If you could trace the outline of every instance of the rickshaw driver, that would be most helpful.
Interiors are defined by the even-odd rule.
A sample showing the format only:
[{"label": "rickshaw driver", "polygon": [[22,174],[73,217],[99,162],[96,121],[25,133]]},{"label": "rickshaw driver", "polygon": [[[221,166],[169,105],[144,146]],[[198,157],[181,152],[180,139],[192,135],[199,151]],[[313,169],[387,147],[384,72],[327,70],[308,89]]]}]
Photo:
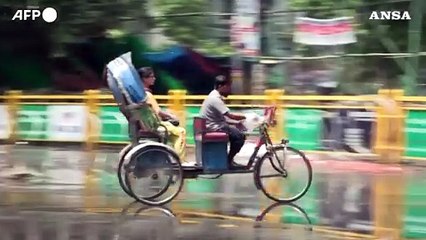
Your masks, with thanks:
[{"label": "rickshaw driver", "polygon": [[156,78],[155,77],[153,69],[149,67],[143,67],[137,70],[141,78],[146,92],[147,98],[147,103],[151,105],[152,109],[162,122],[161,122],[167,129],[171,141],[175,150],[182,162],[186,162],[186,141],[185,143],[186,135],[186,130],[183,128],[178,126],[179,122],[176,116],[166,111],[161,110],[156,100],[151,92],[151,88],[155,83]]},{"label": "rickshaw driver", "polygon": [[200,112],[200,116],[206,120],[206,127],[208,131],[223,131],[229,133],[230,149],[228,155],[228,163],[231,168],[241,167],[241,165],[235,163],[233,160],[236,154],[240,151],[244,144],[246,138],[244,133],[239,129],[244,129],[242,122],[247,118],[243,115],[235,113],[231,113],[229,108],[225,105],[224,98],[227,97],[231,92],[231,88],[232,82],[221,75],[216,77],[215,84],[215,89],[211,91],[207,98],[203,102]]}]

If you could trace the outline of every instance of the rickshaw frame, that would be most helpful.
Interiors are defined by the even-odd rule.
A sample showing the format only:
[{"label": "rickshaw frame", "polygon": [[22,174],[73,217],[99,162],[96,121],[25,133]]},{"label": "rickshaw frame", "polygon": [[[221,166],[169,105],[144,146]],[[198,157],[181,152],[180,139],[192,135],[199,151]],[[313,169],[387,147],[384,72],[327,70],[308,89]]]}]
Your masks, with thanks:
[{"label": "rickshaw frame", "polygon": [[[288,203],[293,202],[301,198],[309,189],[312,182],[312,168],[308,159],[303,153],[296,149],[289,146],[289,140],[283,138],[279,144],[273,144],[268,132],[268,127],[274,124],[275,107],[268,107],[264,110],[266,114],[267,109],[273,109],[270,115],[266,117],[267,121],[264,121],[259,127],[260,135],[257,140],[256,145],[247,163],[247,164],[235,169],[211,171],[212,170],[206,172],[203,166],[199,166],[195,165],[189,166],[179,164],[178,166],[182,173],[182,180],[199,178],[200,175],[217,175],[217,176],[209,179],[216,179],[226,174],[236,174],[253,173],[254,181],[256,188],[264,193],[270,199],[280,203]],[[283,163],[276,159],[279,159],[275,151],[280,149],[284,149],[286,155],[288,151],[293,152],[300,156],[306,165],[309,173],[306,186],[300,193],[293,197],[288,199],[280,199],[272,196],[265,187],[261,183],[259,173],[262,163],[267,159],[269,160],[273,168],[280,176],[287,177],[288,173]],[[118,168],[117,175],[119,179],[120,185],[125,192],[140,202],[144,204],[155,206],[163,205],[171,200],[178,195],[182,187],[179,187],[179,190],[173,198],[167,201],[158,203],[153,202],[149,199],[140,199],[133,193],[129,186],[129,182],[122,178],[122,168],[126,169],[125,164],[125,156],[136,146],[140,143],[138,139],[138,143],[134,142],[125,147],[120,154],[120,162]],[[260,157],[258,155],[260,149],[264,144],[266,148],[266,152]],[[167,191],[168,185],[161,190],[163,191]],[[147,144],[147,141],[142,140],[143,144]],[[151,144],[158,144],[156,141]],[[159,193],[164,193],[160,191]]]},{"label": "rickshaw frame", "polygon": [[[131,55],[127,52],[110,62],[105,70],[104,75],[112,92],[121,112],[125,115],[129,122],[129,131],[131,143],[122,149],[119,155],[117,174],[121,188],[130,196],[142,203],[156,206],[165,204],[173,200],[181,191],[185,179],[196,178],[200,175],[218,175],[215,179],[225,174],[253,173],[254,180],[256,188],[261,190],[269,198],[277,202],[286,203],[292,202],[302,197],[308,190],[312,181],[312,168],[305,154],[290,146],[288,139],[282,139],[279,144],[273,144],[268,132],[268,127],[275,124],[275,113],[276,107],[266,107],[264,112],[265,118],[259,126],[260,134],[253,152],[245,166],[237,169],[230,169],[229,165],[219,167],[209,166],[204,157],[199,161],[202,165],[183,166],[175,150],[167,144],[168,135],[167,128],[160,121],[146,102],[146,94],[140,82],[139,77],[131,62]],[[268,160],[277,173],[266,177],[278,176],[284,178],[288,178],[288,173],[285,167],[285,163],[289,152],[293,152],[302,159],[308,170],[308,176],[307,183],[300,193],[290,198],[282,198],[273,196],[260,180],[262,176],[260,176],[262,164]],[[151,196],[141,196],[135,192],[131,180],[145,177],[149,179],[158,179],[158,171],[166,169],[166,162],[168,167],[165,176],[169,177],[166,185],[157,193]],[[163,157],[159,161],[155,161],[151,158],[138,158],[145,152],[155,152]],[[178,184],[177,188],[170,197],[162,200],[157,200],[174,184]],[[223,138],[220,142],[220,154],[226,154]],[[258,154],[260,149],[265,144],[266,152],[260,158]],[[279,159],[277,152],[284,149],[283,159]],[[213,156],[210,148],[209,162]],[[176,179],[173,179],[173,174],[178,174]],[[197,142],[196,131],[194,137]],[[205,151],[203,146],[200,151]],[[162,163],[163,168],[159,168]]]}]

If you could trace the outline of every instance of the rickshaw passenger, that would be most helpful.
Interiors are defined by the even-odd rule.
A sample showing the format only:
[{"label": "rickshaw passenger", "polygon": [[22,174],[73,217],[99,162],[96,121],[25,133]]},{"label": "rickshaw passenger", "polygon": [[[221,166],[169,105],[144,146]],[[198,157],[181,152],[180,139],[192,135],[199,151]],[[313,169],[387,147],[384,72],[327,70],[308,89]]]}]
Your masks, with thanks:
[{"label": "rickshaw passenger", "polygon": [[231,92],[231,88],[232,84],[231,80],[227,79],[224,76],[220,75],[215,79],[215,89],[211,91],[207,98],[203,102],[200,112],[200,116],[206,120],[206,128],[210,131],[223,131],[229,133],[230,146],[230,150],[228,154],[228,162],[230,167],[237,167],[241,166],[232,161],[236,154],[240,151],[244,144],[246,138],[244,133],[240,129],[244,129],[242,122],[245,118],[245,116],[237,113],[231,113],[229,108],[225,105],[224,98],[227,97]]},{"label": "rickshaw passenger", "polygon": [[152,108],[155,113],[162,121],[161,123],[166,127],[169,134],[169,140],[172,142],[173,146],[181,160],[181,161],[186,162],[186,145],[185,141],[186,137],[186,130],[183,128],[176,125],[179,125],[179,121],[176,116],[171,113],[162,110],[159,106],[156,100],[151,92],[151,88],[154,84],[156,79],[154,73],[153,69],[149,67],[143,67],[137,70],[142,80],[147,96],[147,103],[151,105]]}]

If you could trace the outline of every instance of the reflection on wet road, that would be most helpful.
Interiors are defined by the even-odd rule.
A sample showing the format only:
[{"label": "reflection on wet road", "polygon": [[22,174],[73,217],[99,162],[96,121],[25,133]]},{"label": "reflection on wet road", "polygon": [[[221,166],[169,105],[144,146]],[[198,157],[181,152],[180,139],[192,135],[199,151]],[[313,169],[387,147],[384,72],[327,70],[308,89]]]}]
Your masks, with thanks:
[{"label": "reflection on wet road", "polygon": [[423,191],[425,171],[421,168],[413,168],[383,165],[354,161],[312,160],[314,171],[314,181],[309,193],[293,205],[274,204],[255,188],[252,174],[227,175],[215,180],[208,179],[186,180],[183,191],[176,200],[162,208],[153,208],[136,203],[120,189],[115,173],[116,152],[105,152],[97,157],[94,165],[96,170],[92,177],[85,177],[84,166],[75,163],[88,162],[83,153],[76,151],[29,147],[15,152],[12,156],[19,166],[25,166],[26,172],[32,172],[29,178],[9,179],[3,167],[0,191],[0,239],[218,239],[379,239],[426,238],[426,198]]},{"label": "reflection on wet road", "polygon": [[[123,208],[120,213],[112,214],[105,213],[101,214],[90,214],[78,212],[58,212],[45,209],[38,211],[22,210],[18,215],[4,211],[0,220],[3,239],[25,239],[25,235],[31,235],[33,239],[292,239],[296,237],[300,239],[309,239],[316,234],[312,229],[307,215],[300,211],[299,207],[291,205],[281,205],[270,208],[255,219],[245,218],[228,218],[219,214],[201,214],[182,211],[175,212],[165,207],[152,207],[142,206],[136,202]],[[288,211],[297,211],[303,221],[300,225],[280,224],[265,220],[272,212],[278,209]]]}]

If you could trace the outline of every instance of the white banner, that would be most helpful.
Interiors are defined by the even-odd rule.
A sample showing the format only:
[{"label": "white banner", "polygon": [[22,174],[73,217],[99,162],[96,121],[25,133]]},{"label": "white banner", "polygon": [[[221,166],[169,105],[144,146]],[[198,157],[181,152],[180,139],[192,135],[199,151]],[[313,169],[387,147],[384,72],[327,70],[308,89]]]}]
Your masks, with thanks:
[{"label": "white banner", "polygon": [[10,135],[11,131],[10,130],[10,125],[8,107],[5,105],[0,105],[0,139],[8,139]]},{"label": "white banner", "polygon": [[88,116],[86,106],[80,105],[74,105],[70,106],[49,106],[47,110],[49,122],[47,131],[49,140],[68,141],[85,141],[86,135]]},{"label": "white banner", "polygon": [[236,10],[235,8],[236,16],[231,17],[231,37],[233,44],[243,55],[250,56],[255,56],[259,54],[260,46],[260,25],[259,21],[260,13],[260,0],[240,0],[236,2]]},{"label": "white banner", "polygon": [[295,31],[294,38],[294,42],[300,43],[308,45],[339,45],[352,43],[356,42],[356,39],[351,22],[352,18],[350,17],[345,17],[330,19],[316,19],[304,17],[299,17],[296,21]]}]

